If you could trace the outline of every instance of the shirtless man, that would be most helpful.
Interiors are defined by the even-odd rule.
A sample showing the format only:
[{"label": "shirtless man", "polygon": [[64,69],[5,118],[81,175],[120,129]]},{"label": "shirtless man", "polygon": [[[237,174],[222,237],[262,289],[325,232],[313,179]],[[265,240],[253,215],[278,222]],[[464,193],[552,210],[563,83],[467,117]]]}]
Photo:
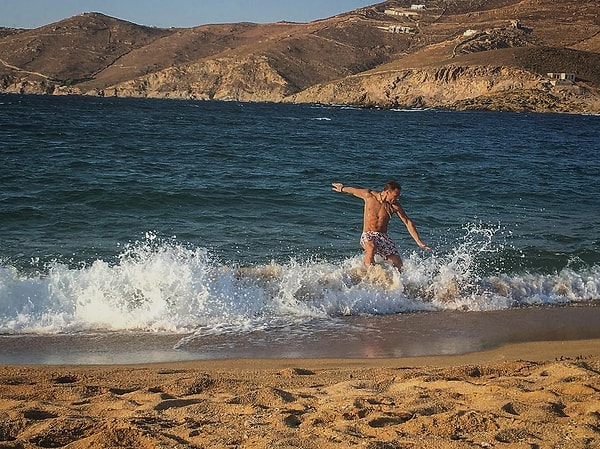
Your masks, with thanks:
[{"label": "shirtless man", "polygon": [[384,189],[380,192],[367,189],[347,186],[341,183],[332,183],[333,190],[338,192],[347,193],[362,199],[364,203],[364,218],[363,229],[360,242],[365,251],[364,261],[366,265],[371,265],[374,261],[375,254],[379,254],[391,263],[400,271],[402,267],[402,260],[394,243],[387,233],[388,225],[392,216],[397,215],[405,225],[408,231],[419,247],[426,250],[431,249],[421,240],[414,224],[398,202],[401,189],[400,185],[395,181],[390,181],[385,184]]}]

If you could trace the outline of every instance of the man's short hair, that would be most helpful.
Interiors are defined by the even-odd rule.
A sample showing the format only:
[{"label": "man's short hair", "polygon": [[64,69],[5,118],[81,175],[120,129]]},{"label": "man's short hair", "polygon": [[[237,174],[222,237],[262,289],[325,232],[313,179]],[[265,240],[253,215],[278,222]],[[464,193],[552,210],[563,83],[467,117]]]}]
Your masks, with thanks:
[{"label": "man's short hair", "polygon": [[384,186],[383,190],[385,191],[389,190],[393,191],[394,190],[401,190],[401,186],[400,185],[397,181],[393,180],[392,181],[388,181]]}]

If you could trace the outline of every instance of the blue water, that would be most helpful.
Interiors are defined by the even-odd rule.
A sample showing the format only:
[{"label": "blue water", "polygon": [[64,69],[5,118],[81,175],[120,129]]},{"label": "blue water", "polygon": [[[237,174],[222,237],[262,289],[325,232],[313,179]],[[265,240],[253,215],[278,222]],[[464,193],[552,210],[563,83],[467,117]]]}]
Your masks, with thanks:
[{"label": "blue water", "polygon": [[[0,96],[0,335],[143,331],[182,334],[182,345],[199,335],[248,332],[307,322],[324,326],[349,317],[377,317],[416,311],[486,311],[561,304],[594,304],[600,297],[600,116],[469,112],[370,110],[320,106],[66,97]],[[358,275],[362,267],[359,239],[362,222],[362,201],[330,190],[332,181],[379,190],[389,178],[402,183],[401,203],[433,251],[420,251],[398,219],[390,225],[390,233],[400,248],[406,267],[400,274],[382,264],[376,276]]]}]

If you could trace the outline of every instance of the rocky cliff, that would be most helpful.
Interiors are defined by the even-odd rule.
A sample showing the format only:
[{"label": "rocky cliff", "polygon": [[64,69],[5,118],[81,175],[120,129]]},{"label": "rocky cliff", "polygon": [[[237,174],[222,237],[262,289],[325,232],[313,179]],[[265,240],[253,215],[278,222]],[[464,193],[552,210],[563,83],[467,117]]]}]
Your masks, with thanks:
[{"label": "rocky cliff", "polygon": [[[0,35],[0,92],[17,93],[70,94],[133,97],[348,104],[364,107],[478,109],[600,113],[600,4],[591,0],[427,0],[422,7],[411,7],[414,2],[391,0],[334,17],[305,24],[292,23],[207,25],[188,29],[158,29],[139,26],[95,13],[77,16],[34,30],[4,30]],[[548,73],[565,74],[566,79],[553,79]]]},{"label": "rocky cliff", "polygon": [[594,113],[600,110],[600,95],[597,89],[580,85],[553,86],[549,79],[519,68],[503,66],[445,66],[441,68],[395,70],[356,75],[345,79],[315,86],[293,95],[284,100],[301,103],[308,102],[331,103],[386,108],[424,108],[469,109],[512,111],[561,112],[572,111]]}]

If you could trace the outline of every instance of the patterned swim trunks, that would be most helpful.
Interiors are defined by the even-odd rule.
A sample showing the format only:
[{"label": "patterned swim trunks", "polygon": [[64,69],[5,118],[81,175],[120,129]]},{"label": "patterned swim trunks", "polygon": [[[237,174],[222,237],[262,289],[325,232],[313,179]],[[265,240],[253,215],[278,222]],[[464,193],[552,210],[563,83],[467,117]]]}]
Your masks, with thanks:
[{"label": "patterned swim trunks", "polygon": [[393,241],[387,234],[379,232],[371,231],[367,231],[362,233],[360,240],[360,245],[364,248],[366,242],[370,241],[374,243],[375,247],[375,253],[381,256],[386,258],[393,255],[400,255]]}]

